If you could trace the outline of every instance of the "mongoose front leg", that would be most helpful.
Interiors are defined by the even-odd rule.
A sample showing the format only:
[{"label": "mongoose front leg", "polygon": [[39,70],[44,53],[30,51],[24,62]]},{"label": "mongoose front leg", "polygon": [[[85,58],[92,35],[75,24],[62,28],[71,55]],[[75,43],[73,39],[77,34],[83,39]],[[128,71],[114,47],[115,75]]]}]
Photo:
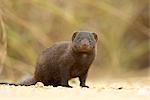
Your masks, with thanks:
[{"label": "mongoose front leg", "polygon": [[90,87],[85,84],[87,76],[87,73],[86,73],[84,74],[83,74],[79,76],[80,86],[83,87],[89,88]]}]

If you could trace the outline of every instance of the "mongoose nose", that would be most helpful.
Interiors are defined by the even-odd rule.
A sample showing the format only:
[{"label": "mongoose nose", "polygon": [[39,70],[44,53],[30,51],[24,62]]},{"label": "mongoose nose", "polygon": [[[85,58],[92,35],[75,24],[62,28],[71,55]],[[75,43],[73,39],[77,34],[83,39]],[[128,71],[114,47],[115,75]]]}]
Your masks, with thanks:
[{"label": "mongoose nose", "polygon": [[85,49],[88,48],[89,45],[85,43],[80,46]]},{"label": "mongoose nose", "polygon": [[87,44],[82,44],[83,47],[87,47],[89,45]]},{"label": "mongoose nose", "polygon": [[83,39],[81,42],[82,47],[87,47],[89,45],[89,41],[87,39]]}]

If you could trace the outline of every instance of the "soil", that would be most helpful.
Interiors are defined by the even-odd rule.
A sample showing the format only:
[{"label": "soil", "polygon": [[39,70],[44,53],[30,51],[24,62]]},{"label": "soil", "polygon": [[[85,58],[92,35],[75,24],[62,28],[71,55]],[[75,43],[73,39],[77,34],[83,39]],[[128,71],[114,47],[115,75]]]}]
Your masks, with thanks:
[{"label": "soil", "polygon": [[38,83],[34,86],[13,86],[1,85],[0,88],[0,99],[3,100],[42,100],[46,99],[53,100],[150,100],[150,78],[146,77],[142,78],[138,78],[118,79],[109,79],[111,78],[106,79],[102,79],[99,81],[94,81],[92,80],[87,83],[90,87],[91,88],[82,88],[79,86],[78,85],[79,83],[73,80],[71,85],[75,88],[56,87],[48,86],[43,86],[43,84],[42,83]]}]

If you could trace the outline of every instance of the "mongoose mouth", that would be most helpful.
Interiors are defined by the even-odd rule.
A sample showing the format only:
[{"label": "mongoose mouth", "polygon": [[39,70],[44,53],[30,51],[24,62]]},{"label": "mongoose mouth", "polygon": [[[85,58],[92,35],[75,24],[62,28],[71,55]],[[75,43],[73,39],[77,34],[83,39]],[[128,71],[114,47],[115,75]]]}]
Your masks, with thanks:
[{"label": "mongoose mouth", "polygon": [[77,52],[89,53],[90,52],[93,50],[93,47],[88,45],[84,46],[86,45],[75,45],[74,43],[73,48],[73,50]]},{"label": "mongoose mouth", "polygon": [[89,52],[93,49],[88,46],[80,46],[78,50],[81,52]]}]

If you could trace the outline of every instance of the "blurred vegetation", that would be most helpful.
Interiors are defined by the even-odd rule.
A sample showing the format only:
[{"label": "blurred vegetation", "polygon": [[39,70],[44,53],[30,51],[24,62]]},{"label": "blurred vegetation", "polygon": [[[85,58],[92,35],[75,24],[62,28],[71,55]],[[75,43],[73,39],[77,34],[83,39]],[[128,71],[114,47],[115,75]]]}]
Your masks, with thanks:
[{"label": "blurred vegetation", "polygon": [[150,54],[148,42],[150,37],[149,20],[148,10],[149,4],[148,0],[0,0],[0,79],[16,80],[27,74],[32,74],[34,71],[36,60],[41,51],[55,42],[67,40],[71,40],[71,36],[74,31],[92,31],[97,33],[99,37],[97,55],[96,59],[91,70],[91,74],[100,73],[107,75],[123,75],[129,72],[144,72],[145,76],[148,74],[149,64],[149,58]]}]

